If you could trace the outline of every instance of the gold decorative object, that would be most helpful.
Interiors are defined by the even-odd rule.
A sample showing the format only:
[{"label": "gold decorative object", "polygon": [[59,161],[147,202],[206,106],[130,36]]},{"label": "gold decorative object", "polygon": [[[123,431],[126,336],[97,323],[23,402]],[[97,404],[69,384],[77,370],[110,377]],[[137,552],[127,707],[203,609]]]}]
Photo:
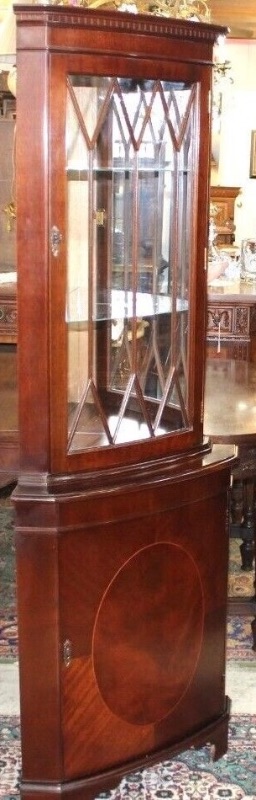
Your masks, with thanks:
[{"label": "gold decorative object", "polygon": [[[138,12],[143,12],[161,16],[198,21],[210,22],[210,12],[206,0],[158,0],[149,2],[145,2],[145,0],[137,0],[136,5]],[[120,7],[121,4],[117,2],[116,5]]]},{"label": "gold decorative object", "polygon": [[[75,4],[91,9],[98,9],[102,7],[116,8],[122,11],[129,11],[133,13],[139,12],[168,17],[199,21],[210,22],[211,16],[209,8],[206,0],[127,0],[127,2],[124,0],[99,0],[79,0]],[[70,5],[74,4],[68,0],[50,0],[51,4],[55,5]]]},{"label": "gold decorative object", "polygon": [[16,208],[15,204],[12,200],[10,203],[6,205],[3,209],[3,211],[6,215],[7,219],[7,231],[10,232],[12,227],[12,223],[15,218],[16,220]]}]

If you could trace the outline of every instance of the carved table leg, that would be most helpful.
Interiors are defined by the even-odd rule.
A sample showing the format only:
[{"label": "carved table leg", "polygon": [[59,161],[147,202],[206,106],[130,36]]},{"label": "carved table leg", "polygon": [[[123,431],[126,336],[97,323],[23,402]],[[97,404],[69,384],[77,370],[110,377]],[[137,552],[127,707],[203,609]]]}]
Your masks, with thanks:
[{"label": "carved table leg", "polygon": [[256,619],[255,617],[252,621],[251,625],[253,641],[252,650],[255,651],[256,651]]},{"label": "carved table leg", "polygon": [[[253,645],[252,647],[253,651],[256,651],[256,618],[255,616],[251,623],[252,634],[253,640]],[[255,574],[254,587],[255,591],[253,600],[256,601],[256,528],[255,531],[254,543],[255,547],[255,560],[254,564]]]},{"label": "carved table leg", "polygon": [[[254,586],[256,590],[256,559],[255,559],[256,547],[256,447],[249,447],[241,445],[238,449],[238,456],[240,460],[239,466],[233,470],[233,484],[231,494],[231,505],[230,510],[232,535],[241,537],[242,541],[240,548],[242,563],[241,568],[245,571],[250,571],[254,569],[255,575]],[[254,617],[251,623],[252,637],[252,649],[256,653],[256,620],[255,611],[256,597],[256,592],[253,597],[246,597],[236,598],[236,602],[232,603],[233,613],[238,613],[247,614]],[[240,607],[238,602],[240,600]]]},{"label": "carved table leg", "polygon": [[245,571],[250,571],[253,569],[254,551],[254,530],[255,526],[254,511],[254,479],[247,479],[244,483],[244,496],[243,523],[240,527],[240,533],[242,540],[242,544],[240,545],[240,549],[242,561],[242,569]]},{"label": "carved table leg", "polygon": [[231,502],[230,506],[231,516],[231,526],[241,526],[243,519],[243,508],[244,504],[243,499],[243,481],[240,477],[240,479],[234,479],[231,494]]}]

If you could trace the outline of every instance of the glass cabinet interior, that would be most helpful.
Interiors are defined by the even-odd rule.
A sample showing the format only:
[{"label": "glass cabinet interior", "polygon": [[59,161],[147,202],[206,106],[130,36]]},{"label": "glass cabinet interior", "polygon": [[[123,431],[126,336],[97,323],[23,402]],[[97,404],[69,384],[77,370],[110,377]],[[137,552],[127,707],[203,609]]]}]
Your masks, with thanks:
[{"label": "glass cabinet interior", "polygon": [[67,81],[66,124],[67,271],[66,322],[68,349],[67,372],[67,454],[78,453],[91,449],[151,439],[167,434],[189,430],[193,425],[193,400],[189,377],[189,362],[191,347],[191,292],[196,266],[196,224],[198,183],[199,82],[91,76],[69,72]]}]

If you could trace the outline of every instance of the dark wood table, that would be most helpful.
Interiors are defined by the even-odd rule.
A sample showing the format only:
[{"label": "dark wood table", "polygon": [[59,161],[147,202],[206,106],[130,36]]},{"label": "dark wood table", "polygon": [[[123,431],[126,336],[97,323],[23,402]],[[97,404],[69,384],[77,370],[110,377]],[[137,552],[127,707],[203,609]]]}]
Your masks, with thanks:
[{"label": "dark wood table", "polygon": [[[231,495],[231,528],[242,541],[241,548],[242,567],[245,571],[255,569],[255,586],[256,584],[255,548],[256,532],[255,518],[256,476],[256,364],[245,361],[209,359],[206,364],[204,432],[215,443],[224,444],[231,443],[237,446],[238,464],[233,471],[233,483]],[[256,615],[256,596],[251,598],[243,597],[230,598],[229,602],[231,613]],[[256,650],[256,622],[255,617],[252,623],[253,641],[253,649]]]},{"label": "dark wood table", "polygon": [[237,445],[256,445],[256,363],[231,359],[208,359],[206,365],[205,400],[204,429],[205,434],[211,437],[214,442],[223,443],[233,443]]}]

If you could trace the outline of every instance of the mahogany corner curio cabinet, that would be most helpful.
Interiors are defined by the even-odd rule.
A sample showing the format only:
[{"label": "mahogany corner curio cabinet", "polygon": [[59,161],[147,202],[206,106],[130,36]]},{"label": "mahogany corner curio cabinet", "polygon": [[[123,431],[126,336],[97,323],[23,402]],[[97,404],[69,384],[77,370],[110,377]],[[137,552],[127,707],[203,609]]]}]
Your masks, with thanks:
[{"label": "mahogany corner curio cabinet", "polygon": [[212,50],[220,29],[210,25],[145,15],[63,6],[17,5],[17,145],[18,311],[20,471],[15,498],[22,750],[21,797],[53,799],[58,795],[83,800],[106,796],[128,772],[164,759],[182,750],[210,742],[216,758],[226,751],[229,713],[225,689],[225,642],[228,546],[228,503],[232,450],[215,449],[202,437],[206,303],[206,271]]}]

